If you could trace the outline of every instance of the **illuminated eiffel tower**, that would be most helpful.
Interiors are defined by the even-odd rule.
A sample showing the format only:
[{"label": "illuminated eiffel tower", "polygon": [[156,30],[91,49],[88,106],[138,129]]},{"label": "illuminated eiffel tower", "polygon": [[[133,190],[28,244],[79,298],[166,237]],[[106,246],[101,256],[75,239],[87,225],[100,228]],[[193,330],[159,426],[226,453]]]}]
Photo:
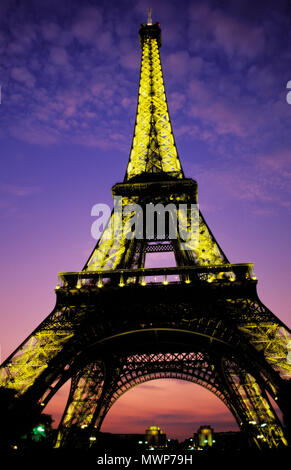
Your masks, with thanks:
[{"label": "illuminated eiffel tower", "polygon": [[[182,215],[179,204],[187,204],[186,221],[188,228],[190,205],[197,204],[197,182],[184,176],[178,155],[169,116],[160,60],[161,30],[158,23],[152,24],[150,14],[147,22],[140,27],[139,36],[142,53],[138,104],[133,141],[124,181],[113,186],[112,193],[121,203],[121,208],[132,208],[123,212],[113,210],[108,224],[83,269],[78,272],[60,273],[56,305],[53,311],[2,365],[0,371],[0,386],[10,390],[14,397],[9,404],[9,415],[22,430],[21,423],[32,424],[64,383],[71,379],[71,390],[60,426],[57,447],[74,445],[76,432],[87,437],[83,445],[89,444],[89,437],[98,432],[108,411],[118,398],[133,386],[152,379],[169,378],[187,380],[207,388],[225,403],[252,444],[261,448],[287,445],[290,416],[289,398],[291,366],[287,359],[290,331],[258,298],[252,264],[230,264],[199,211],[199,240],[194,247],[186,247],[179,230],[170,235],[168,219],[165,237],[160,237],[155,228],[153,236],[138,237],[135,204],[145,209],[149,204],[160,205],[156,213],[160,216],[160,208],[171,202]],[[144,268],[147,253],[173,252],[177,267],[159,268]],[[277,407],[283,412],[284,424],[279,420]],[[119,216],[121,223],[115,223]]]}]

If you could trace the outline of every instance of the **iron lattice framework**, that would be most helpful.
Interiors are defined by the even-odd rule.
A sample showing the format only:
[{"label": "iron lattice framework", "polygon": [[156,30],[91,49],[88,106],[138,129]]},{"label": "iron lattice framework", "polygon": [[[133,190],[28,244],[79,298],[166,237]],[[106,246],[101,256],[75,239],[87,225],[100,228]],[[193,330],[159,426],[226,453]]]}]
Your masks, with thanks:
[{"label": "iron lattice framework", "polygon": [[[191,381],[207,388],[226,404],[242,429],[248,433],[250,440],[260,448],[286,445],[290,420],[289,402],[291,366],[287,361],[288,345],[291,339],[290,330],[260,302],[256,290],[256,281],[251,264],[231,264],[213,236],[201,212],[199,212],[199,244],[184,247],[178,229],[175,237],[165,239],[138,237],[134,223],[135,209],[117,211],[115,207],[103,233],[82,271],[60,274],[56,290],[57,300],[55,309],[0,367],[0,386],[13,390],[15,396],[9,405],[10,417],[27,425],[43,411],[46,405],[65,382],[71,379],[71,390],[60,426],[57,446],[74,445],[74,429],[99,430],[109,409],[123,393],[142,382],[159,378],[173,378]],[[113,195],[121,199],[121,210],[137,202],[143,209],[147,203],[176,205],[179,214],[179,203],[197,204],[197,182],[185,177],[179,160],[170,122],[159,55],[161,33],[159,25],[150,23],[141,26],[139,33],[142,55],[138,104],[134,134],[127,171],[123,183],[116,184],[112,189]],[[146,253],[173,252],[176,260],[176,268],[145,268]],[[274,401],[282,412],[286,424],[280,422]],[[188,214],[180,214],[188,223]]]},{"label": "iron lattice framework", "polygon": [[[159,52],[159,43],[160,45],[158,25],[147,31],[144,27],[141,34],[142,57],[138,103],[134,134],[128,167],[127,166],[126,180],[129,180],[145,172],[165,172],[174,175],[178,178],[182,178],[183,174],[177,152],[168,111]],[[157,37],[153,37],[153,28],[156,28]]]}]

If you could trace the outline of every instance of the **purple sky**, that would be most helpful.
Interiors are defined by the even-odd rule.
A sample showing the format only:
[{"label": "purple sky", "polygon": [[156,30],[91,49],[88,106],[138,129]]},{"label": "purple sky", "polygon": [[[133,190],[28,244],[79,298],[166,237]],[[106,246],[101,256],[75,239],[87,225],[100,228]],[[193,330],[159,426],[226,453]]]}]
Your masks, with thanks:
[{"label": "purple sky", "polygon": [[[147,7],[153,7],[153,20],[161,23],[163,39],[161,56],[170,113],[179,154],[186,175],[198,180],[200,206],[213,233],[232,262],[254,262],[261,300],[290,327],[291,279],[290,259],[291,211],[291,106],[286,103],[286,84],[291,78],[291,7],[288,1],[152,1],[51,1],[44,2],[3,0],[0,5],[0,82],[2,93],[0,109],[0,141],[1,295],[0,304],[2,361],[44,319],[54,306],[57,272],[81,269],[95,243],[90,234],[92,205],[101,202],[111,204],[111,185],[123,179],[130,149],[136,110],[140,59],[138,36],[139,23],[146,21]],[[197,386],[167,380],[145,384],[125,394],[112,409],[104,424],[104,430],[125,431],[124,416],[130,416],[131,430],[142,433],[150,419],[173,435],[187,436],[191,426],[184,424],[186,415],[191,417],[195,431],[199,423],[199,403],[209,403],[208,423],[224,430],[226,422],[235,423],[231,416],[215,397]],[[156,408],[147,410],[143,403],[152,403],[159,391],[164,398]],[[212,409],[213,399],[216,405],[216,415]],[[177,406],[178,397],[184,400]]]}]

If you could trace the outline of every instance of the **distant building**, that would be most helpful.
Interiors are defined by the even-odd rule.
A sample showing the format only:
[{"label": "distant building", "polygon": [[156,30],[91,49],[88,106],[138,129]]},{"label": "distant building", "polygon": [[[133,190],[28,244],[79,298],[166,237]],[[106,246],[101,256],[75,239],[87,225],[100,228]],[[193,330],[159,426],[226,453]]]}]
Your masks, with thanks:
[{"label": "distant building", "polygon": [[162,430],[157,426],[151,426],[146,430],[145,437],[145,438],[149,446],[149,448],[152,447],[156,449],[160,449],[166,447],[167,445],[167,439],[166,434],[162,432]]},{"label": "distant building", "polygon": [[189,450],[205,449],[206,448],[213,447],[218,450],[225,451],[234,451],[248,449],[250,444],[246,433],[239,431],[215,432],[209,425],[200,427],[197,432],[193,434],[193,438],[187,439],[183,446]]},{"label": "distant building", "polygon": [[210,448],[213,444],[213,428],[212,430],[211,426],[205,425],[204,426],[200,426],[200,427],[197,432],[198,442],[198,446],[201,448],[208,446],[210,446]]}]

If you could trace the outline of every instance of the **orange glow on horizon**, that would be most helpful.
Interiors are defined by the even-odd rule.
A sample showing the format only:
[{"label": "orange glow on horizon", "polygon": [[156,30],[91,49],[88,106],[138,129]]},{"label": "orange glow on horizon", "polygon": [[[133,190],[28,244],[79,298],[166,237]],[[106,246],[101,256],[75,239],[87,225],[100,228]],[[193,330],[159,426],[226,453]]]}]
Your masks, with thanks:
[{"label": "orange glow on horizon", "polygon": [[[196,384],[180,380],[168,379],[151,380],[133,388],[120,397],[109,411],[101,428],[101,432],[122,433],[145,433],[146,429],[153,425],[159,426],[167,435],[167,437],[182,440],[192,435],[202,425],[209,425],[216,431],[222,431],[239,430],[233,416],[223,402],[216,397],[213,393]],[[49,404],[43,412],[52,414],[55,420],[54,425],[56,428],[61,417],[68,394],[69,388],[68,384],[63,387]]]}]

